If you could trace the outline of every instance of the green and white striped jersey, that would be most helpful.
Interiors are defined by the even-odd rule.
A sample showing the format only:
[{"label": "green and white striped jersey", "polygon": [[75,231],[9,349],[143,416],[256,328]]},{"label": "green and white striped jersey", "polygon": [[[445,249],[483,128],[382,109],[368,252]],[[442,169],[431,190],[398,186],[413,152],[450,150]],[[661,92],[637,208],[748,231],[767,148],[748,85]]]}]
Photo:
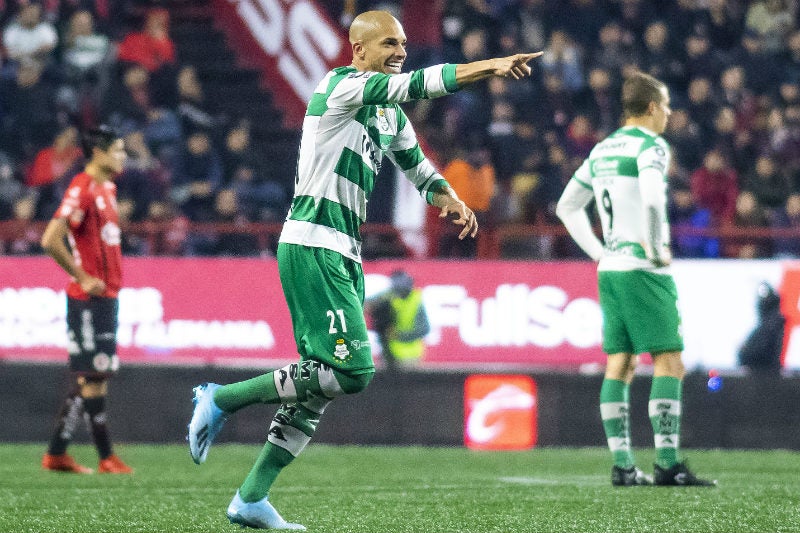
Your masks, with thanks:
[{"label": "green and white striped jersey", "polygon": [[360,263],[361,240],[359,228],[366,218],[366,207],[385,153],[398,166],[429,203],[433,194],[447,183],[422,153],[412,126],[398,104],[406,101],[439,97],[457,91],[455,65],[438,65],[408,73],[391,75],[375,72],[361,72],[352,67],[340,67],[329,72],[316,88],[308,106],[303,125],[298,161],[294,198],[280,237],[280,242],[332,249]]},{"label": "green and white striped jersey", "polygon": [[[626,126],[621,128],[595,146],[573,177],[581,185],[593,191],[603,231],[604,251],[597,270],[618,270],[653,269],[653,265],[647,259],[643,245],[649,241],[647,221],[644,210],[644,203],[639,184],[639,173],[649,168],[659,171],[665,181],[670,159],[670,150],[666,141],[654,132],[641,127]],[[666,216],[666,197],[664,197],[662,232],[664,245],[669,246],[669,225]]]}]

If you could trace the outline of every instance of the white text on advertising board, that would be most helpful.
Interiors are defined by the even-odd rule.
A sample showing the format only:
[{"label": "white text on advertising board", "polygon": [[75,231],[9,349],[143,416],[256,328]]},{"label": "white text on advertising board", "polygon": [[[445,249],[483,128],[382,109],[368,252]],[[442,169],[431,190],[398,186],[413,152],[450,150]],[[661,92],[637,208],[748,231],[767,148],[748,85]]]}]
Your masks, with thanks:
[{"label": "white text on advertising board", "polygon": [[598,345],[601,340],[602,315],[598,303],[590,298],[577,298],[570,300],[568,294],[559,287],[547,285],[532,287],[525,284],[502,284],[496,287],[494,295],[481,300],[471,297],[463,285],[429,285],[424,288],[423,295],[432,330],[427,340],[430,345],[438,344],[445,329],[456,328],[463,343],[472,347],[522,347],[531,345],[546,348],[551,348],[567,343],[578,348],[587,348]]}]

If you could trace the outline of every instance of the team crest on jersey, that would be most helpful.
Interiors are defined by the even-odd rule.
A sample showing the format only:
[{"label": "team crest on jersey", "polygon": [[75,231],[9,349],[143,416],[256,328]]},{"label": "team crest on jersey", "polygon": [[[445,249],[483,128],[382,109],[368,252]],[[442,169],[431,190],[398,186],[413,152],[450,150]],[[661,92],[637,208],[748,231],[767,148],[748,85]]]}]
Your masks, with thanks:
[{"label": "team crest on jersey", "polygon": [[351,355],[346,345],[345,340],[340,338],[336,340],[336,345],[333,353],[333,357],[339,361],[343,362],[351,358]]},{"label": "team crest on jersey", "polygon": [[390,132],[390,127],[386,113],[383,108],[379,108],[377,112],[377,121],[379,128],[382,132]]}]

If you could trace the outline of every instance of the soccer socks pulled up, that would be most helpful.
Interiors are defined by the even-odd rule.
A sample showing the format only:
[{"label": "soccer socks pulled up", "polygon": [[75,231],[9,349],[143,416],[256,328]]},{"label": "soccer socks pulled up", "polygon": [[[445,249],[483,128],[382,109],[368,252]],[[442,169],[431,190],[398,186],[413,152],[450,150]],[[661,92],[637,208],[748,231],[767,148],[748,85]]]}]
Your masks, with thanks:
[{"label": "soccer socks pulled up", "polygon": [[48,447],[47,453],[51,455],[61,455],[65,453],[67,448],[73,437],[76,429],[80,422],[84,407],[83,400],[77,390],[67,398],[64,403],[56,421],[56,426]]},{"label": "soccer socks pulled up", "polygon": [[680,379],[673,377],[653,377],[648,411],[654,433],[654,441],[656,452],[656,464],[663,468],[667,469],[678,463],[679,438],[681,415],[681,405],[682,383]]},{"label": "soccer socks pulled up", "polygon": [[311,439],[317,427],[320,417],[329,401],[314,399],[303,404],[282,404],[275,415],[270,426],[268,440],[250,472],[240,488],[240,496],[244,502],[252,503],[260,500],[267,496],[271,487],[280,471],[299,455]]},{"label": "soccer socks pulled up", "polygon": [[371,380],[373,373],[360,374],[349,376],[316,361],[303,361],[299,363],[291,364],[254,378],[220,387],[214,394],[214,402],[219,408],[228,413],[232,413],[244,407],[257,403],[265,403],[269,404],[303,402],[311,398],[320,397],[328,400],[338,396],[359,392],[365,388]]},{"label": "soccer socks pulled up", "polygon": [[634,459],[631,447],[629,403],[629,385],[623,381],[612,379],[604,379],[601,387],[600,398],[600,409],[602,421],[609,449],[612,454],[614,465],[623,468],[627,468],[635,465]]},{"label": "soccer socks pulled up", "polygon": [[105,410],[105,396],[89,398],[84,398],[84,416],[89,430],[92,435],[99,456],[101,460],[105,459],[112,455],[112,447],[107,427],[107,414]]}]

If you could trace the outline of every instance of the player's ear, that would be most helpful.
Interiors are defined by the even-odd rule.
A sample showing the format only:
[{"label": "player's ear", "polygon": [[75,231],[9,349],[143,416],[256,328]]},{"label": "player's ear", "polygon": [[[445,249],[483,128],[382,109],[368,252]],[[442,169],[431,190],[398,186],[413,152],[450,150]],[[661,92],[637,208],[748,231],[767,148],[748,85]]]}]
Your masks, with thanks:
[{"label": "player's ear", "polygon": [[359,40],[352,43],[351,45],[354,58],[358,58],[360,60],[364,60],[365,51],[364,47],[363,42]]}]

